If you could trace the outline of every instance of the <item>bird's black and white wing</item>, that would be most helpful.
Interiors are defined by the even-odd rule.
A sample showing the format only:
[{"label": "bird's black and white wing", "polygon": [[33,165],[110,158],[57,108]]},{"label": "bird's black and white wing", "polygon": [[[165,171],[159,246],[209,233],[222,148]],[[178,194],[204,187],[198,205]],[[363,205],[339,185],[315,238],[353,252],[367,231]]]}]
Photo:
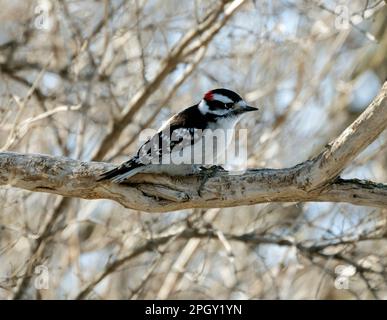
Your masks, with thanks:
[{"label": "bird's black and white wing", "polygon": [[193,145],[201,138],[199,129],[204,129],[200,117],[202,116],[195,105],[175,115],[165,124],[164,124],[156,134],[145,142],[139,149],[137,153],[134,157],[115,168],[102,174],[98,180],[112,180],[113,182],[120,183],[143,170],[145,166],[152,164],[172,163],[170,157],[173,153],[180,152],[185,148]]}]

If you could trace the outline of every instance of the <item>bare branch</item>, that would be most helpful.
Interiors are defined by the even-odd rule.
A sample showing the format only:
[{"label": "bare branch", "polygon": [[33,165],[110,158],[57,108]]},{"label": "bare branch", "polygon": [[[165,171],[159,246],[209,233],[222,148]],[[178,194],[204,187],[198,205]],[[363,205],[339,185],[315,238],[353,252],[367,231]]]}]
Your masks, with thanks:
[{"label": "bare branch", "polygon": [[292,168],[284,169],[266,169],[250,170],[243,174],[237,175],[232,175],[226,172],[220,172],[206,181],[204,189],[198,194],[203,177],[201,174],[182,177],[148,174],[137,175],[131,179],[130,184],[116,184],[108,182],[96,182],[97,177],[102,171],[113,168],[111,164],[92,162],[83,162],[66,158],[34,154],[26,155],[15,153],[0,153],[0,185],[8,185],[32,191],[53,193],[68,197],[75,197],[89,199],[111,199],[128,208],[151,212],[163,212],[188,208],[197,208],[228,207],[269,202],[318,201],[345,202],[360,205],[387,207],[387,185],[352,180],[348,181],[342,180],[329,184],[325,189],[307,192],[304,185],[298,181],[308,181],[308,177],[299,178],[300,172],[305,172],[310,163],[305,162]]},{"label": "bare branch", "polygon": [[380,92],[370,105],[339,137],[329,144],[326,150],[317,157],[311,168],[310,177],[310,185],[308,189],[318,188],[338,176],[343,169],[367,146],[372,143],[387,126],[387,82],[385,82]]}]

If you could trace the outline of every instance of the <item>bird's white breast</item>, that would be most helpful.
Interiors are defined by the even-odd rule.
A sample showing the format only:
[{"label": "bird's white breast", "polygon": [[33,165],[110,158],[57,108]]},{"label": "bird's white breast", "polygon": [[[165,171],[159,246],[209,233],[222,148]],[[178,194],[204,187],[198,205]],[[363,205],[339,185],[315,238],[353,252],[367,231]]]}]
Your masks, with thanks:
[{"label": "bird's white breast", "polygon": [[[225,157],[226,151],[230,144],[234,135],[235,126],[238,120],[237,118],[225,118],[223,119],[219,119],[216,123],[212,123],[203,133],[201,139],[193,145],[188,148],[176,152],[172,151],[171,156],[171,162],[175,164],[186,164],[221,165],[225,163]],[[163,162],[168,159],[164,158]]]}]

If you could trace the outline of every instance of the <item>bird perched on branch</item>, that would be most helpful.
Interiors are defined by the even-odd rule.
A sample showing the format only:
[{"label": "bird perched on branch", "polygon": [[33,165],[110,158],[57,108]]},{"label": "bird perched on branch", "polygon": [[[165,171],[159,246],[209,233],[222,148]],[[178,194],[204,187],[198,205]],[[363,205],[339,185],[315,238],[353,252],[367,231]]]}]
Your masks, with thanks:
[{"label": "bird perched on branch", "polygon": [[[113,169],[102,174],[98,180],[110,180],[117,183],[121,183],[135,174],[146,171],[146,168],[153,164],[154,171],[154,164],[208,164],[203,162],[205,158],[214,161],[222,154],[230,143],[229,133],[221,143],[217,143],[216,148],[212,146],[206,150],[207,137],[214,137],[214,132],[220,133],[233,130],[243,114],[247,112],[259,110],[257,108],[249,106],[238,94],[228,89],[221,88],[209,91],[204,95],[200,102],[180,112],[172,117],[158,130],[156,134],[145,142],[139,149],[135,156]],[[200,155],[199,163],[193,162],[199,153]],[[175,165],[172,170],[178,170]]]}]

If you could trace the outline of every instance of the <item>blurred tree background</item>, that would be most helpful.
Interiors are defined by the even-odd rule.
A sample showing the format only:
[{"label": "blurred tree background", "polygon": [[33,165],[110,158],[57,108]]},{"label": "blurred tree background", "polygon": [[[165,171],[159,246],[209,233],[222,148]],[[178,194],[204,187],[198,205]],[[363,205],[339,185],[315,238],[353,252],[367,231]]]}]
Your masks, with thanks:
[{"label": "blurred tree background", "polygon": [[[139,146],[139,135],[145,128],[156,128],[174,113],[199,101],[203,93],[216,87],[227,87],[240,93],[249,103],[261,107],[258,115],[244,119],[242,125],[249,129],[248,152],[248,167],[282,168],[292,166],[313,156],[357,117],[376,95],[387,75],[387,7],[385,1],[370,0],[282,1],[127,0],[99,1],[94,0],[12,1],[0,0],[0,149],[25,153],[42,153],[90,161],[94,160],[118,163],[127,159]],[[274,203],[224,209],[186,210],[162,214],[138,212],[106,200],[90,201],[0,187],[0,298],[119,299],[169,298],[279,299],[387,299],[387,228],[386,210],[335,203]],[[348,167],[342,176],[382,182],[387,180],[387,136],[385,132]]]}]

